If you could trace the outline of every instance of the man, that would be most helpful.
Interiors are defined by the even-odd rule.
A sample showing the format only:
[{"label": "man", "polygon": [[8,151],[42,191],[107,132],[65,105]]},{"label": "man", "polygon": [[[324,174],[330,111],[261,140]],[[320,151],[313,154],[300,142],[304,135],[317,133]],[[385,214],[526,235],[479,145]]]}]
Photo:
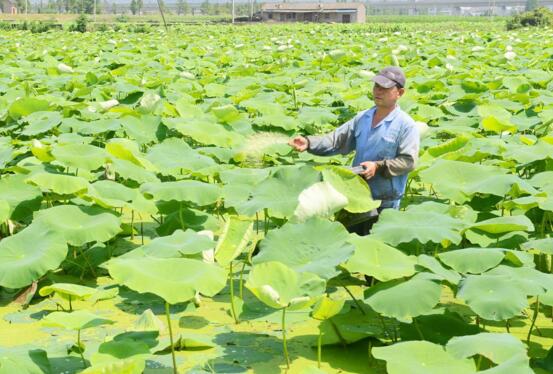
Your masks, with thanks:
[{"label": "man", "polygon": [[374,107],[360,112],[352,119],[328,134],[321,136],[297,136],[288,143],[299,152],[307,151],[317,155],[347,154],[356,150],[353,166],[361,166],[365,169],[359,174],[368,181],[373,198],[383,202],[377,212],[369,212],[359,215],[355,219],[345,223],[349,231],[362,235],[367,235],[382,209],[391,208],[398,209],[406,187],[408,173],[414,169],[419,154],[419,134],[414,120],[399,108],[397,102],[405,91],[405,75],[399,67],[386,67],[373,77],[374,84],[373,91]]}]

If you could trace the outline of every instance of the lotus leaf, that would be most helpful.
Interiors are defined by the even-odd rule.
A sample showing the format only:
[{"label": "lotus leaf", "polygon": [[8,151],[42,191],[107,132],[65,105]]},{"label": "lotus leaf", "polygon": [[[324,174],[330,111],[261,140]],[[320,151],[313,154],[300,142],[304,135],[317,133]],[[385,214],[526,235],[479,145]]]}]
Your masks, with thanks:
[{"label": "lotus leaf", "polygon": [[64,299],[68,300],[75,299],[85,299],[91,296],[96,293],[96,289],[88,287],[75,284],[67,283],[56,283],[49,286],[42,287],[38,293],[42,296],[47,296],[53,293],[55,293],[60,296]]},{"label": "lotus leaf", "polygon": [[411,321],[412,318],[429,312],[438,304],[442,289],[441,284],[429,279],[419,278],[415,277],[407,281],[395,280],[378,284],[370,288],[365,301],[376,311],[385,316],[395,318],[401,321]]},{"label": "lotus leaf", "polygon": [[302,191],[298,197],[299,204],[294,212],[293,221],[303,222],[312,217],[327,217],[331,216],[336,212],[347,205],[348,201],[347,197],[339,192],[328,182],[318,182]]},{"label": "lotus leaf", "polygon": [[179,258],[139,258],[117,259],[111,260],[107,266],[111,276],[115,281],[141,293],[152,293],[159,296],[171,304],[189,301],[199,292],[207,296],[213,296],[223,289],[226,283],[226,273],[222,268],[193,259]]},{"label": "lotus leaf", "polygon": [[242,220],[235,216],[231,216],[227,220],[220,236],[219,237],[215,251],[215,260],[223,266],[227,266],[229,264],[246,249],[248,245],[253,238],[254,234],[253,229],[253,222],[248,220]]},{"label": "lotus leaf", "polygon": [[122,258],[138,258],[142,257],[173,258],[185,257],[191,255],[198,254],[205,250],[214,249],[215,243],[210,238],[190,230],[183,231],[177,229],[173,234],[153,239],[152,241],[119,257]]},{"label": "lotus leaf", "polygon": [[375,238],[390,244],[395,245],[416,240],[423,244],[429,242],[440,243],[445,240],[449,241],[456,244],[462,240],[460,232],[467,226],[464,222],[449,215],[428,211],[424,212],[415,210],[399,211],[391,209],[385,209],[380,215],[378,222],[373,226],[372,233]]},{"label": "lotus leaf", "polygon": [[292,310],[302,309],[311,305],[316,302],[318,296],[322,295],[325,289],[325,281],[314,274],[304,271],[298,273],[282,263],[274,261],[270,261],[254,265],[245,285],[254,295],[264,303],[272,308],[278,309],[285,308]]},{"label": "lotus leaf", "polygon": [[50,270],[56,269],[65,258],[68,250],[63,235],[48,228],[44,225],[34,222],[25,229],[10,237],[8,237],[0,241],[0,285],[4,287],[13,288],[18,288],[26,286],[37,280]]},{"label": "lotus leaf", "polygon": [[66,144],[53,147],[52,154],[55,159],[67,167],[80,168],[88,170],[95,170],[104,165],[108,157],[107,153],[104,149],[88,144]]},{"label": "lotus leaf", "polygon": [[410,342],[402,342],[386,347],[376,347],[372,349],[372,353],[375,358],[387,361],[387,371],[391,374],[402,374],[406,373],[419,374],[441,374],[445,373],[454,374],[464,374],[475,373],[476,371],[473,361],[468,359],[460,359],[456,358],[445,350],[442,346],[424,341],[414,341]]},{"label": "lotus leaf", "polygon": [[197,205],[203,206],[215,203],[220,198],[220,189],[215,185],[193,180],[180,180],[182,181],[170,182],[152,182],[141,185],[140,190],[147,198],[157,201],[169,201],[173,200],[191,202]]},{"label": "lotus leaf", "polygon": [[81,177],[62,174],[57,174],[45,172],[39,172],[27,178],[26,182],[37,186],[46,191],[50,191],[59,194],[75,194],[86,191],[88,187],[88,181]]},{"label": "lotus leaf", "polygon": [[412,276],[415,272],[415,266],[417,262],[414,257],[405,255],[401,251],[389,246],[384,243],[369,236],[361,237],[355,235],[347,241],[355,246],[355,251],[352,257],[345,263],[344,267],[350,272],[357,272],[371,276],[383,282],[394,279]]},{"label": "lotus leaf", "polygon": [[470,273],[477,274],[482,273],[498,265],[502,261],[505,256],[504,250],[497,248],[465,248],[439,254],[439,257],[442,262],[456,271],[462,273]]},{"label": "lotus leaf", "polygon": [[90,208],[71,205],[60,205],[47,209],[41,210],[35,214],[35,221],[41,223],[64,236],[66,241],[73,246],[80,246],[93,241],[100,242],[108,241],[121,231],[119,218],[110,213],[105,213],[101,210]]},{"label": "lotus leaf", "polygon": [[337,274],[336,266],[345,261],[353,254],[354,247],[347,242],[348,234],[342,225],[336,222],[331,222],[318,218],[314,218],[302,223],[287,223],[279,229],[270,231],[265,239],[260,242],[260,253],[253,258],[253,263],[258,264],[270,261],[279,261],[297,271],[313,273],[326,280]]},{"label": "lotus leaf", "polygon": [[92,328],[108,324],[113,324],[115,321],[103,318],[95,314],[82,310],[71,312],[52,312],[42,319],[43,325],[50,327],[59,327],[75,331],[90,328]]}]

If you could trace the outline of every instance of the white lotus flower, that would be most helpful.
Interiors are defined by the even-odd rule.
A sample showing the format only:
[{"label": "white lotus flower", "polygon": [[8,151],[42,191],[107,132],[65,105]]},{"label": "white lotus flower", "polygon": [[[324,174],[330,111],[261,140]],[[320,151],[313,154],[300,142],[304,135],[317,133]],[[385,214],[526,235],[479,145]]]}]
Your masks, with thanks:
[{"label": "white lotus flower", "polygon": [[384,38],[380,38],[378,41],[378,42],[383,43],[388,41],[388,38],[386,37],[382,37]]},{"label": "white lotus flower", "polygon": [[511,45],[507,45],[506,47],[506,51],[512,51],[513,49]]},{"label": "white lotus flower", "polygon": [[454,69],[453,65],[449,63],[448,63],[445,65],[446,69],[447,69],[451,71]]},{"label": "white lotus flower", "polygon": [[107,41],[109,42],[107,43],[114,45],[118,44],[117,43],[115,40],[111,39]]},{"label": "white lotus flower", "polygon": [[101,102],[98,103],[100,107],[104,110],[108,110],[115,106],[119,105],[119,101],[115,99],[112,99],[107,101]]},{"label": "white lotus flower", "polygon": [[504,55],[504,57],[508,60],[512,60],[516,57],[516,53],[512,51],[507,51]]},{"label": "white lotus flower", "polygon": [[452,55],[449,55],[449,53],[446,57],[446,59],[452,60],[456,60],[456,57]]},{"label": "white lotus flower", "polygon": [[407,51],[409,48],[407,46],[400,44],[397,49],[400,51]]},{"label": "white lotus flower", "polygon": [[481,46],[475,46],[472,48],[472,52],[482,51],[486,49],[485,48]]},{"label": "white lotus flower", "polygon": [[287,49],[287,46],[286,45],[282,45],[278,47],[277,50],[278,51],[283,51]]},{"label": "white lotus flower", "polygon": [[59,63],[57,67],[58,71],[61,73],[72,73],[74,72],[73,68],[63,63]]}]

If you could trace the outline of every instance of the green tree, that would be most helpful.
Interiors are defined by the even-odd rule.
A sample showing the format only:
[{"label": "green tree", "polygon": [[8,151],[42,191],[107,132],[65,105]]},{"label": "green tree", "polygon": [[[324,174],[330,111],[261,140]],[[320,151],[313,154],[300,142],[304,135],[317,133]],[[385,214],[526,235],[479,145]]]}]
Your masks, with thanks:
[{"label": "green tree", "polygon": [[177,3],[177,14],[179,15],[181,15],[185,14],[184,7],[184,1],[182,0],[178,0]]},{"label": "green tree", "polygon": [[143,0],[136,0],[138,11],[139,16],[141,13],[142,15],[143,6],[144,8]]},{"label": "green tree", "polygon": [[138,5],[136,0],[131,0],[130,5],[130,10],[133,15],[136,15],[138,11]]}]

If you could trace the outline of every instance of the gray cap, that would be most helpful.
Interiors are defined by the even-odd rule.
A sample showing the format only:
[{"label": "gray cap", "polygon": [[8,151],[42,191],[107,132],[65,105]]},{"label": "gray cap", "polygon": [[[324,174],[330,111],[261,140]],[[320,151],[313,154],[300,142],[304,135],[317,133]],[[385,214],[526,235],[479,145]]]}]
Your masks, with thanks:
[{"label": "gray cap", "polygon": [[401,87],[405,87],[406,78],[404,73],[400,67],[391,66],[383,69],[376,75],[374,76],[372,80],[379,85],[385,88],[391,88],[398,85]]}]

